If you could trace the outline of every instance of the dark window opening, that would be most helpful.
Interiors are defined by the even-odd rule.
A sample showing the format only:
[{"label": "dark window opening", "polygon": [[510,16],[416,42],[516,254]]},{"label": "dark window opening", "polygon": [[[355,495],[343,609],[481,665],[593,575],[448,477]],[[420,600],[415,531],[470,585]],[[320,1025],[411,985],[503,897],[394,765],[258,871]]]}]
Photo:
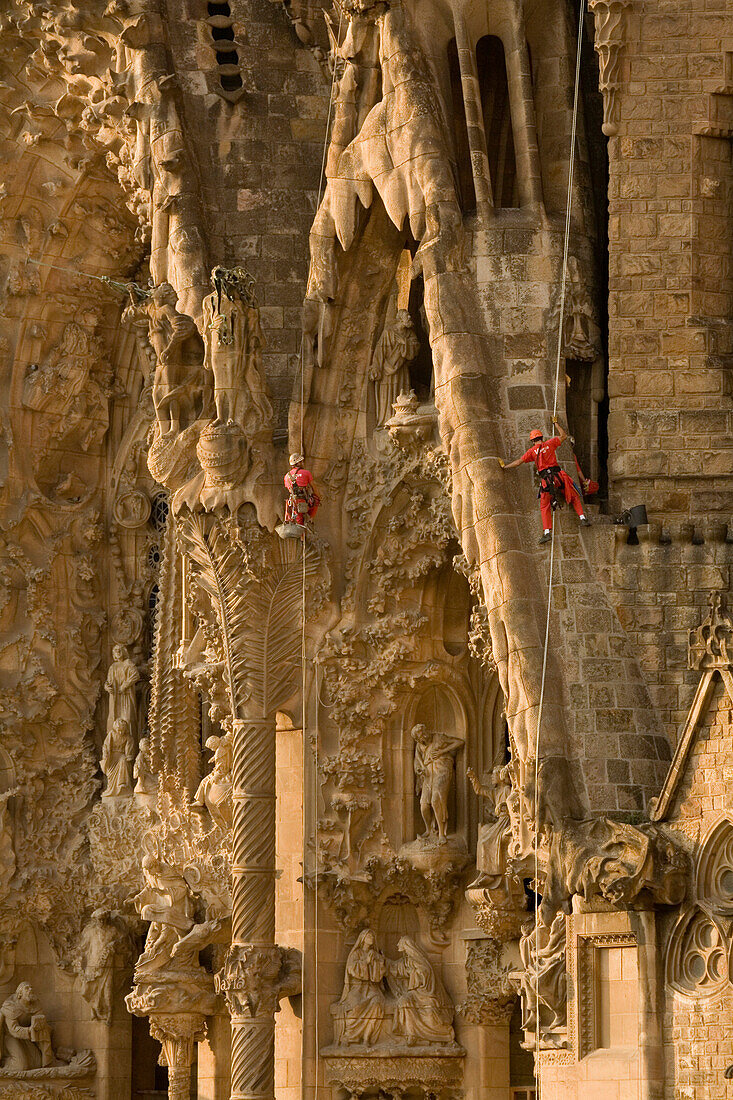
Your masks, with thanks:
[{"label": "dark window opening", "polygon": [[222,88],[226,91],[235,91],[241,88],[243,84],[241,76],[238,74],[221,74],[220,81]]},{"label": "dark window opening", "polygon": [[525,1050],[521,1045],[524,1039],[524,1033],[522,1029],[522,1009],[520,997],[515,1004],[509,1027],[509,1053],[510,1087],[514,1090],[518,1088],[524,1088],[531,1097],[536,1087],[536,1081],[534,1073],[534,1056],[532,1050]]},{"label": "dark window opening", "polygon": [[155,530],[162,535],[165,529],[169,511],[169,506],[167,493],[163,492],[159,492],[154,496],[151,506],[150,521]]},{"label": "dark window opening", "polygon": [[232,26],[226,26],[222,27],[212,26],[211,29],[212,38],[216,41],[224,40],[227,41],[234,41],[234,32]]},{"label": "dark window opening", "polygon": [[497,36],[486,35],[477,42],[476,55],[478,78],[486,137],[488,160],[495,208],[519,206],[516,172],[516,163],[509,95],[508,81],[503,43]]},{"label": "dark window opening", "polygon": [[464,101],[457,46],[455,37],[448,42],[447,53],[450,79],[453,129],[456,157],[457,181],[460,205],[464,214],[476,211],[476,201]]},{"label": "dark window opening", "polygon": [[237,65],[239,61],[238,54],[236,51],[217,51],[217,63],[220,65]]},{"label": "dark window opening", "polygon": [[[231,10],[229,2],[208,2],[207,6],[211,43],[216,51],[216,61],[221,70],[219,74],[219,81],[222,91],[226,93],[237,93],[244,87],[241,74],[237,71],[240,61],[237,49],[230,47],[235,41]],[[232,96],[232,101],[239,97]]]},{"label": "dark window opening", "polygon": [[411,282],[408,309],[420,346],[417,356],[409,365],[410,383],[420,402],[424,403],[434,399],[432,354],[430,346],[427,321],[424,309],[424,285],[422,276],[418,276]]},{"label": "dark window opening", "polygon": [[209,16],[222,16],[231,17],[231,9],[228,2],[209,2],[207,6]]},{"label": "dark window opening", "polygon": [[569,382],[566,393],[566,407],[569,433],[574,439],[574,452],[585,476],[590,478],[592,467],[592,448],[594,432],[595,409],[593,405],[592,380],[592,364],[586,361],[566,360],[565,371]]}]

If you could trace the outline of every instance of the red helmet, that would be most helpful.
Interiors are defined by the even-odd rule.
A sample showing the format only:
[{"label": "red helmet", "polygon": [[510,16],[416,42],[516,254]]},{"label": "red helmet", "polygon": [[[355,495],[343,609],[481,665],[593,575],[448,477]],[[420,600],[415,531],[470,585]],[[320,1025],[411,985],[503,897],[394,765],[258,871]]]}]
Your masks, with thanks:
[{"label": "red helmet", "polygon": [[530,441],[535,441],[543,439],[543,432],[539,429],[533,429],[530,433]]}]

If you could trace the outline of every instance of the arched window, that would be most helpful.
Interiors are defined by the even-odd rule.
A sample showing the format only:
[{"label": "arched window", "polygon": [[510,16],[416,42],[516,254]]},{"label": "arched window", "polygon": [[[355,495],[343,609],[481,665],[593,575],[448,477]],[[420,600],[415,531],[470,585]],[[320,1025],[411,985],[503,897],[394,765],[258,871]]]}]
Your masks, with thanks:
[{"label": "arched window", "polygon": [[470,213],[476,210],[476,200],[469,145],[460,69],[456,39],[452,38],[448,44],[447,51],[451,91],[452,115],[460,205],[463,213]]},{"label": "arched window", "polygon": [[486,138],[489,167],[495,208],[506,207],[515,207],[519,205],[516,176],[516,163],[505,55],[502,40],[495,36],[487,34],[478,41],[476,49],[477,70]]}]

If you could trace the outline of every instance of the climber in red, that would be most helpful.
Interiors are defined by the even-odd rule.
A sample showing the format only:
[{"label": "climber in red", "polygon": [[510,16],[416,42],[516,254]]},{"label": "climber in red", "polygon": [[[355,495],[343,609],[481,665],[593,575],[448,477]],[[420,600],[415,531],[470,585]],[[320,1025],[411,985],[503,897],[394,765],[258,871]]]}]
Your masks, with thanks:
[{"label": "climber in red", "polygon": [[558,502],[563,499],[572,506],[578,515],[582,525],[587,526],[591,524],[585,514],[581,497],[569,475],[559,466],[556,454],[557,448],[569,437],[553,416],[553,422],[559,434],[543,442],[543,431],[534,428],[530,433],[530,441],[532,445],[521,457],[509,463],[499,459],[502,468],[509,469],[517,467],[523,463],[534,462],[540,476],[540,506],[543,524],[543,534],[538,542],[545,543],[550,542],[553,522],[552,513]]},{"label": "climber in red", "polygon": [[289,537],[301,535],[306,524],[306,517],[311,518],[315,515],[320,504],[320,498],[314,487],[312,474],[304,466],[304,455],[295,452],[289,456],[290,468],[284,477],[284,483],[289,495],[286,502],[283,529],[280,537]]}]

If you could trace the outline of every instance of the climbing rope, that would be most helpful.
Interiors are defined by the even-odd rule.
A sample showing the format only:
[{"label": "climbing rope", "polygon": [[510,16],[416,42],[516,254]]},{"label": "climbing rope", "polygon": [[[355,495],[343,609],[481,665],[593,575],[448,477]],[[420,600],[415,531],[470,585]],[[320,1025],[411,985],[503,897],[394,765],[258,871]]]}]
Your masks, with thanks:
[{"label": "climbing rope", "polygon": [[[552,602],[556,525],[553,521],[550,551],[548,594],[535,747],[534,796],[535,802],[534,858],[534,910],[535,926],[534,943],[535,961],[535,1050],[536,1097],[540,1100],[541,1092],[540,1047],[539,943],[538,921],[539,917],[539,854],[540,814],[539,779],[540,739],[545,693]],[[553,410],[553,424],[557,415],[567,280],[567,268],[572,207],[575,158],[576,147],[585,0],[580,0],[579,5],[575,73],[564,234],[560,302],[556,356]]]},{"label": "climbing rope", "polygon": [[[307,854],[306,784],[308,757],[306,701],[307,679],[306,628],[306,533],[302,537],[301,648],[302,776],[301,817],[303,852],[302,865],[305,873]],[[317,843],[314,844],[313,934],[314,988],[314,1062],[315,1066],[314,1095],[317,1100],[318,1092],[319,1011],[319,961],[318,954],[319,938],[318,915],[318,860]],[[316,205],[316,214],[321,204],[327,158],[337,70],[337,59],[334,53]],[[314,838],[317,842],[319,757],[318,752],[318,718],[320,698],[316,672],[314,676],[316,719],[314,754],[313,811]],[[305,389],[304,366],[304,336],[301,331],[299,354],[300,386],[300,453],[304,454]],[[306,1086],[305,1082],[307,1058],[306,1030],[307,1014],[303,1010],[301,1025],[301,1100],[305,1100]],[[307,926],[306,894],[304,889],[303,906],[303,948],[305,957]],[[341,7],[337,40],[340,45],[344,9]]]}]

